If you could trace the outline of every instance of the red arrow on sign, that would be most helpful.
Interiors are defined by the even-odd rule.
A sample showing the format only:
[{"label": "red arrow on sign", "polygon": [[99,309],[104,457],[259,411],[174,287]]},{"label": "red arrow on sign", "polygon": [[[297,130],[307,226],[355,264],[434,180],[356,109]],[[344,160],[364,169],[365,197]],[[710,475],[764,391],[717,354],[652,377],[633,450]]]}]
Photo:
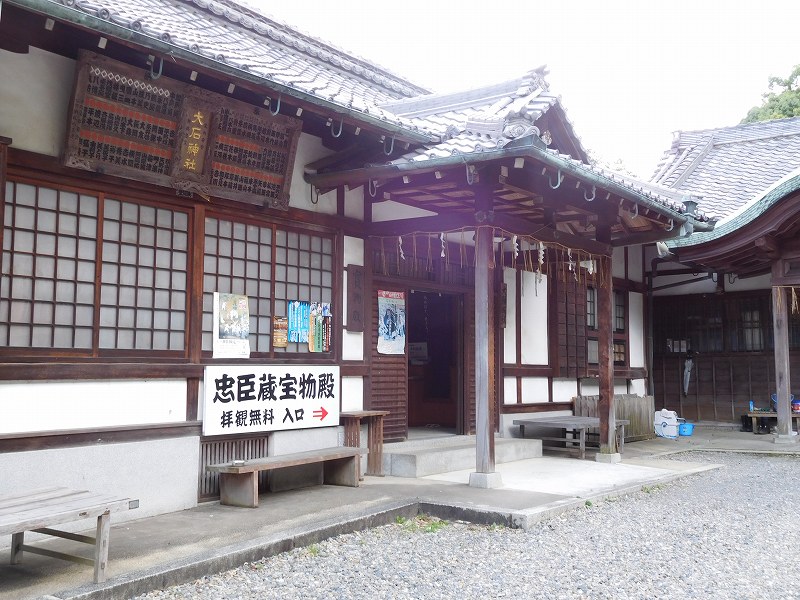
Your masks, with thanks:
[{"label": "red arrow on sign", "polygon": [[312,416],[321,420],[325,420],[324,419],[328,414],[324,407],[320,407],[320,410],[317,410],[313,411]]}]

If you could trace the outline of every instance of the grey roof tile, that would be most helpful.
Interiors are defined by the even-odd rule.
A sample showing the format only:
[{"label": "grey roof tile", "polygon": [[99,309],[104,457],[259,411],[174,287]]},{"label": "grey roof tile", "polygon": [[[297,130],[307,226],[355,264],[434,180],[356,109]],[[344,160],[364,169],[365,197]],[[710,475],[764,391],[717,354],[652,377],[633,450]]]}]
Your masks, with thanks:
[{"label": "grey roof tile", "polygon": [[736,211],[780,179],[800,167],[800,117],[715,129],[676,132],[671,148],[665,153],[651,181],[702,197],[701,208],[713,216],[724,217]]}]

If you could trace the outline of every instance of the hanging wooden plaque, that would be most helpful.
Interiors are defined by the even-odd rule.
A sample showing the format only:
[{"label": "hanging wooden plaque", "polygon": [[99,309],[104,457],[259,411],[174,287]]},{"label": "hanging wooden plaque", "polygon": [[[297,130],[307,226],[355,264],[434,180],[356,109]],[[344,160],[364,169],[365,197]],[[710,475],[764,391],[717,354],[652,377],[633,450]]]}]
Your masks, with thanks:
[{"label": "hanging wooden plaque", "polygon": [[170,187],[184,194],[197,193],[204,197],[214,196],[273,208],[288,209],[292,169],[302,124],[298,119],[272,114],[266,109],[240,102],[200,88],[163,77],[153,79],[149,72],[90,52],[80,52],[69,118],[69,130],[64,156],[64,165]]}]

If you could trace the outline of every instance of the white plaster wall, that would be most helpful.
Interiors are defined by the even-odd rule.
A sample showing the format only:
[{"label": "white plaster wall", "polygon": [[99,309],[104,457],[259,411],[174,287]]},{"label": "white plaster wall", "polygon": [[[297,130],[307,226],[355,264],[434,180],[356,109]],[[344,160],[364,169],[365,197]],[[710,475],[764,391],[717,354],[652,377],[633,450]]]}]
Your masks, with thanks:
[{"label": "white plaster wall", "polygon": [[629,319],[629,341],[630,367],[635,368],[645,366],[645,351],[646,325],[644,315],[644,297],[641,293],[629,292],[628,297]]},{"label": "white plaster wall", "polygon": [[657,287],[673,283],[690,282],[685,284],[663,290],[658,290],[654,291],[654,295],[658,296],[663,295],[680,295],[691,294],[714,293],[716,289],[716,284],[710,279],[701,279],[704,274],[696,277],[689,275],[662,275],[663,271],[659,267],[659,276],[654,279],[654,287]]},{"label": "white plaster wall", "polygon": [[[112,524],[195,507],[197,503],[199,452],[199,436],[183,437],[114,444],[103,444],[22,452],[0,453],[0,495],[45,487],[60,486],[81,489],[140,500],[140,508],[112,513]],[[64,529],[74,532],[94,528],[96,519],[65,524]],[[10,547],[10,536],[1,536],[0,547]]]},{"label": "white plaster wall", "polygon": [[506,302],[506,326],[503,333],[503,342],[504,362],[511,364],[516,363],[516,316],[517,312],[516,299],[516,270],[505,268],[503,271],[503,280],[507,287]]},{"label": "white plaster wall", "polygon": [[646,379],[635,379],[629,381],[629,391],[628,393],[640,396],[646,396]]},{"label": "white plaster wall", "polygon": [[305,165],[309,163],[320,159],[333,153],[332,151],[324,147],[321,139],[302,132],[298,142],[297,152],[293,168],[292,179],[290,189],[290,206],[312,212],[331,215],[336,214],[337,209],[336,190],[318,196],[318,203],[315,191],[313,195],[316,205],[311,200],[311,186],[303,178]]},{"label": "white plaster wall", "polygon": [[641,246],[633,246],[628,248],[628,280],[639,282],[644,282],[644,275],[643,254]]},{"label": "white plaster wall", "polygon": [[392,201],[382,201],[373,205],[372,210],[372,218],[373,222],[391,221],[400,219],[435,216],[434,212],[406,205]]},{"label": "white plaster wall", "polygon": [[[580,394],[586,396],[599,395],[599,380],[596,378],[586,378],[580,380]],[[624,379],[614,379],[614,394],[623,394],[634,393],[632,392],[628,392],[628,382]]]},{"label": "white plaster wall", "polygon": [[0,434],[82,428],[177,422],[186,421],[186,380],[156,380],[152,381],[94,381],[84,382],[58,381],[50,382],[24,381],[0,383]]},{"label": "white plaster wall", "polygon": [[549,380],[545,377],[526,377],[521,379],[522,387],[522,399],[523,403],[547,403],[549,400]]},{"label": "white plaster wall", "polygon": [[364,200],[363,187],[358,187],[352,190],[345,188],[345,203],[344,212],[344,216],[363,221],[364,217]]},{"label": "white plaster wall", "polygon": [[612,249],[612,273],[614,277],[622,278],[626,278],[625,267],[625,248],[617,247]]},{"label": "white plaster wall", "polygon": [[73,83],[75,66],[75,61],[32,47],[28,54],[16,54],[0,49],[0,102],[0,135],[12,138],[12,147],[52,156],[60,156],[65,143],[67,115]]},{"label": "white plaster wall", "polygon": [[362,377],[341,377],[341,412],[363,410],[364,406],[364,395],[363,393],[364,385]]},{"label": "white plaster wall", "polygon": [[[343,342],[342,351],[342,356],[343,360],[363,360],[364,356],[363,351],[363,332],[349,332],[342,327],[342,338]],[[344,241],[344,265],[358,265],[363,266],[364,262],[364,241],[360,238],[345,236]],[[342,296],[341,300],[343,308],[343,325],[346,326],[347,314],[347,280],[348,274],[345,270],[343,274]]]},{"label": "white plaster wall", "polygon": [[736,279],[733,283],[729,283],[726,275],[724,284],[726,291],[734,292],[739,291],[747,291],[761,289],[771,289],[771,274],[765,274],[765,275],[743,279]]},{"label": "white plaster wall", "polygon": [[516,377],[504,377],[503,382],[503,404],[515,404],[517,397],[517,381]]},{"label": "white plaster wall", "polygon": [[553,395],[552,402],[569,402],[576,396],[578,391],[577,380],[573,379],[553,379]]},{"label": "white plaster wall", "polygon": [[536,283],[536,273],[521,272],[522,279],[521,302],[521,363],[529,365],[547,365],[549,361],[548,349],[547,288],[547,277],[543,276],[540,282]]}]

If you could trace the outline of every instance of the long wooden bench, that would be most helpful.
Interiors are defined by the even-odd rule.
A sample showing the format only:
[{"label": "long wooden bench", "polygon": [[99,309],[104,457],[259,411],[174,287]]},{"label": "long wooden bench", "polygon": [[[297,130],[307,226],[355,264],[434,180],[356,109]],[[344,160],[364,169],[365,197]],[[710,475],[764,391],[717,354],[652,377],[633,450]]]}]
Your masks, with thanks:
[{"label": "long wooden bench", "polygon": [[[513,420],[513,424],[520,426],[520,437],[525,438],[525,427],[555,429],[560,430],[561,435],[552,437],[544,437],[540,435],[535,436],[544,441],[557,441],[565,444],[564,448],[549,446],[545,448],[552,450],[571,450],[577,446],[580,459],[584,459],[587,445],[587,429],[599,428],[601,420],[597,417],[581,416],[568,416],[560,416]],[[618,449],[621,454],[623,450],[625,434],[624,429],[629,420],[619,419],[615,421]]]},{"label": "long wooden bench", "polygon": [[[62,487],[53,487],[12,495],[0,496],[0,535],[12,534],[11,564],[19,564],[25,552],[94,566],[94,583],[105,581],[109,547],[110,512],[138,507],[138,500],[133,500]],[[88,544],[94,545],[94,557],[90,558],[63,553],[40,547],[23,544],[26,530]],[[97,521],[95,537],[55,530],[49,526],[96,517]]]},{"label": "long wooden bench", "polygon": [[258,472],[315,463],[323,463],[323,484],[359,487],[360,457],[368,453],[368,449],[351,447],[333,447],[303,452],[210,465],[206,469],[220,474],[220,504],[253,508],[258,507]]}]

